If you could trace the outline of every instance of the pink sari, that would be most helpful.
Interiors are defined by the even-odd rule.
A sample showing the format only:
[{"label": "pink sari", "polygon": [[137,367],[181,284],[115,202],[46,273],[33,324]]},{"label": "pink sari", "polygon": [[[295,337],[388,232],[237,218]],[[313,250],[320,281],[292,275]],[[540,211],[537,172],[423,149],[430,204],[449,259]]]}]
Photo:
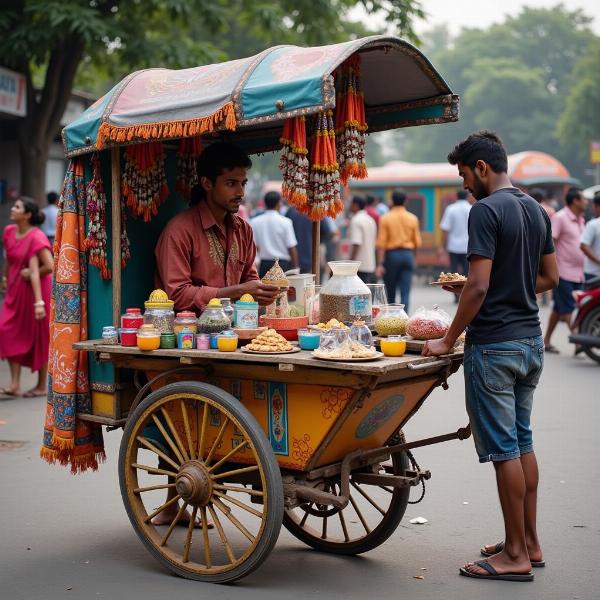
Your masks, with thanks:
[{"label": "pink sari", "polygon": [[7,288],[0,316],[0,358],[28,367],[33,371],[38,371],[48,363],[49,337],[49,320],[52,274],[41,277],[42,297],[46,304],[46,315],[44,319],[36,320],[34,314],[34,293],[30,282],[22,278],[19,271],[28,266],[30,258],[36,255],[45,248],[51,249],[49,241],[45,234],[38,228],[33,228],[24,237],[17,239],[17,226],[12,224],[4,227],[3,242],[8,263]]}]

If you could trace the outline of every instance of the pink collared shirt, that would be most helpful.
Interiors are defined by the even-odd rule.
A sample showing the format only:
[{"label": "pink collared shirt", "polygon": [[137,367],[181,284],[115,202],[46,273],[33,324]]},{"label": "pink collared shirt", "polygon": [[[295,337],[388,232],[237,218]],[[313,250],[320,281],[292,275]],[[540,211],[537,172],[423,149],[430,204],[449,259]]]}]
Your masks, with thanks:
[{"label": "pink collared shirt", "polygon": [[577,217],[570,208],[566,206],[557,212],[551,219],[552,227],[552,233],[555,245],[558,268],[560,278],[568,281],[580,283],[584,280],[584,255],[580,248],[580,239],[584,228],[585,222],[583,216]]}]

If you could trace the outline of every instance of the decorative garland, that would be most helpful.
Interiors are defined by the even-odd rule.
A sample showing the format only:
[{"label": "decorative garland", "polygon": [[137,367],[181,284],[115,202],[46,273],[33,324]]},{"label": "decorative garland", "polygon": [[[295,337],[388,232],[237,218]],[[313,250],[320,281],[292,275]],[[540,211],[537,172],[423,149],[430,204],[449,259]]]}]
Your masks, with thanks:
[{"label": "decorative garland", "polygon": [[163,142],[151,142],[150,143],[128,146],[125,151],[125,165],[122,180],[122,194],[133,216],[142,216],[145,222],[150,221],[158,213],[158,207],[167,197],[169,193],[166,179]]},{"label": "decorative garland", "polygon": [[280,161],[280,169],[283,175],[282,196],[292,205],[303,211],[306,206],[308,199],[307,191],[308,187],[309,164],[307,154],[305,116],[287,119],[284,124],[283,134],[279,141],[283,144]]},{"label": "decorative garland", "polygon": [[196,165],[197,159],[202,149],[200,136],[199,137],[185,138],[180,140],[177,158],[177,175],[176,190],[184,199],[189,200],[191,195],[191,190],[198,182],[198,178]]},{"label": "decorative garland", "polygon": [[337,152],[341,182],[346,185],[350,177],[357,179],[365,179],[367,175],[367,169],[365,161],[365,149],[367,125],[365,113],[364,98],[360,85],[360,55],[354,55],[341,65],[336,75],[336,133],[338,137]]},{"label": "decorative garland", "polygon": [[127,232],[127,214],[125,198],[121,195],[121,265],[123,270],[131,257],[130,247],[130,243]]},{"label": "decorative garland", "polygon": [[111,278],[111,271],[108,266],[107,259],[106,206],[107,201],[100,171],[100,159],[95,152],[91,157],[92,173],[92,179],[86,184],[86,209],[89,222],[87,236],[83,242],[83,249],[89,252],[89,263],[97,267],[100,271],[101,278],[106,280]]},{"label": "decorative garland", "polygon": [[308,191],[308,202],[303,211],[312,221],[320,220],[326,216],[336,217],[344,209],[340,196],[340,179],[339,166],[336,160],[336,144],[332,110],[319,113],[316,117],[316,125],[310,155],[310,167]]}]

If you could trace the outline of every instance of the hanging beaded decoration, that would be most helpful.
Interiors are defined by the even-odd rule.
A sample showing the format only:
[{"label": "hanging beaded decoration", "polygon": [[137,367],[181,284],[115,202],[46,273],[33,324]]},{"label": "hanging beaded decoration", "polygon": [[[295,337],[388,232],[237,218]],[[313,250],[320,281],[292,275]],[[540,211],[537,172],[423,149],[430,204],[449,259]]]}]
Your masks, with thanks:
[{"label": "hanging beaded decoration", "polygon": [[310,155],[310,166],[308,192],[308,202],[303,212],[312,220],[320,220],[326,216],[336,217],[344,208],[340,196],[340,181],[339,166],[336,160],[336,143],[332,111],[325,111],[316,115],[316,122]]},{"label": "hanging beaded decoration", "polygon": [[347,184],[349,178],[362,179],[367,178],[367,169],[365,161],[365,147],[367,126],[365,112],[364,98],[360,85],[360,55],[354,55],[341,65],[336,74],[336,111],[337,159],[339,164],[340,178],[343,185]]},{"label": "hanging beaded decoration", "polygon": [[127,225],[127,209],[125,200],[123,196],[121,196],[121,265],[123,270],[131,257],[130,248],[130,242],[128,237],[126,225]]},{"label": "hanging beaded decoration", "polygon": [[280,169],[283,177],[282,190],[282,196],[292,205],[304,212],[308,199],[307,194],[309,166],[307,155],[305,116],[285,120],[282,136],[279,141],[283,144],[280,160]]},{"label": "hanging beaded decoration", "polygon": [[125,163],[122,180],[122,194],[133,216],[142,216],[145,222],[150,221],[158,213],[158,207],[167,197],[169,193],[166,177],[164,159],[164,150],[162,142],[152,142],[128,146],[125,151]]},{"label": "hanging beaded decoration", "polygon": [[107,200],[102,181],[100,170],[100,159],[95,152],[91,157],[92,173],[92,179],[86,184],[86,207],[88,218],[88,227],[87,236],[83,243],[83,249],[89,252],[89,263],[99,268],[102,279],[110,279],[111,271],[108,266],[107,259],[106,207]]},{"label": "hanging beaded decoration", "polygon": [[189,200],[191,195],[192,188],[198,183],[198,179],[196,166],[197,158],[201,152],[201,138],[199,137],[183,138],[180,141],[177,157],[177,173],[176,190],[184,199]]}]

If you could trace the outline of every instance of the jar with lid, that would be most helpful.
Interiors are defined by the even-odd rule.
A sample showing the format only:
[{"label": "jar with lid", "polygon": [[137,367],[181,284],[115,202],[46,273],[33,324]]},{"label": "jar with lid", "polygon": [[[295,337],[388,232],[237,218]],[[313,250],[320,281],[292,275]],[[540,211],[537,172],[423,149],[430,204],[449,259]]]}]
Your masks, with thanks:
[{"label": "jar with lid", "polygon": [[230,298],[219,298],[224,312],[230,320],[230,327],[233,323],[234,313],[234,306],[233,306]]},{"label": "jar with lid", "polygon": [[118,336],[117,329],[113,326],[104,326],[102,329],[102,337],[103,343],[108,344],[118,344]]},{"label": "jar with lid", "polygon": [[350,322],[357,318],[362,318],[367,320],[371,319],[371,291],[357,275],[360,265],[360,261],[332,261],[328,263],[332,271],[332,277],[322,286],[319,296],[319,305],[320,321],[326,322],[334,318],[343,322]]},{"label": "jar with lid", "polygon": [[174,322],[174,333],[179,334],[184,328],[188,328],[193,334],[197,333],[197,319],[195,313],[190,311],[183,311],[177,313]]},{"label": "jar with lid", "polygon": [[160,346],[161,333],[153,324],[144,324],[137,332],[136,337],[137,345],[140,350],[149,351],[158,349]]},{"label": "jar with lid", "polygon": [[216,334],[221,332],[230,328],[230,320],[224,311],[220,299],[212,299],[204,310],[198,320],[198,332],[201,333]]},{"label": "jar with lid", "polygon": [[[174,330],[174,302],[166,297],[166,293],[161,290],[155,290],[152,294],[149,300],[144,303],[145,308],[144,317],[144,324],[150,324],[155,326],[160,333],[172,333]],[[163,293],[160,296],[155,293],[160,291]]]},{"label": "jar with lid", "polygon": [[373,342],[371,332],[369,328],[366,324],[364,320],[355,320],[350,329],[349,336],[350,340],[355,341],[366,347],[371,347]]},{"label": "jar with lid", "polygon": [[121,317],[121,327],[127,329],[139,329],[144,323],[144,319],[141,313],[141,308],[127,308],[125,313]]},{"label": "jar with lid", "polygon": [[408,316],[404,309],[404,304],[391,304],[382,305],[380,312],[375,319],[374,323],[375,329],[378,335],[385,337],[392,335],[405,335]]}]

